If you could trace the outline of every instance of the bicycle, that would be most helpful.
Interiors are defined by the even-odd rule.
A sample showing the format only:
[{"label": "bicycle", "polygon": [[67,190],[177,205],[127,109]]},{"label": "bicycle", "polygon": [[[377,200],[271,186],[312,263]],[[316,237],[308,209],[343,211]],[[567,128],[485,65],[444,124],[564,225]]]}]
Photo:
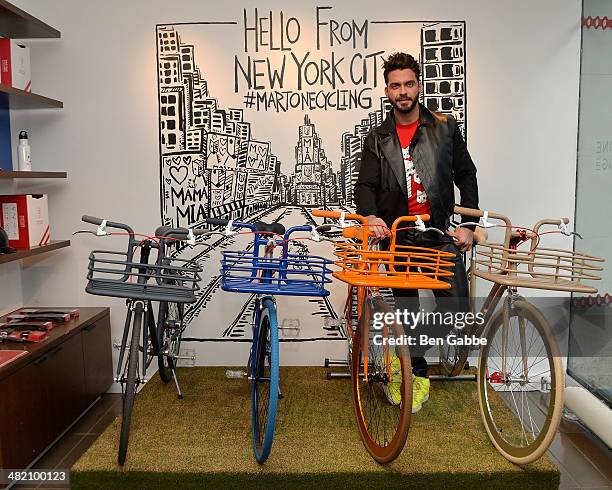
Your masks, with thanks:
[{"label": "bicycle", "polygon": [[[86,292],[93,295],[122,298],[126,299],[127,312],[114,381],[121,384],[123,401],[118,458],[118,464],[122,466],[126,460],[133,407],[138,386],[145,382],[147,371],[153,359],[157,357],[160,377],[165,384],[174,378],[179,399],[183,397],[176,374],[176,361],[188,358],[180,355],[180,342],[185,326],[183,319],[183,304],[195,302],[202,268],[190,261],[171,257],[166,252],[171,243],[184,242],[195,246],[195,237],[211,233],[207,230],[159,227],[153,237],[136,234],[129,225],[84,215],[82,221],[99,226],[96,231],[84,230],[77,231],[72,234],[88,233],[98,236],[122,235],[128,237],[127,252],[93,250],[89,256]],[[155,321],[152,302],[159,302],[158,322]],[[158,251],[155,263],[150,263],[151,250]],[[106,228],[115,228],[122,232],[109,232]]]},{"label": "bicycle", "polygon": [[[373,239],[365,218],[359,215],[333,211],[313,210],[313,216],[339,220],[343,238],[353,241],[334,241],[337,270],[331,275],[349,285],[344,315],[349,345],[349,361],[355,413],[362,442],[374,460],[383,464],[393,461],[401,452],[408,436],[412,407],[412,370],[408,344],[402,341],[406,336],[401,325],[388,319],[395,316],[392,308],[380,293],[379,288],[447,289],[451,286],[442,279],[452,275],[453,264],[445,259],[453,257],[451,253],[423,247],[405,246],[396,243],[396,233],[407,228],[399,226],[405,223],[415,223],[410,227],[422,231],[428,231],[424,224],[430,216],[407,216],[398,218],[393,224],[390,231],[391,238],[388,250],[378,250],[378,241]],[[390,393],[399,391],[401,402],[394,403]],[[358,226],[347,226],[346,219],[358,222]]]},{"label": "bicycle", "polygon": [[[461,335],[485,338],[488,343],[480,348],[477,375],[479,406],[486,431],[496,449],[507,459],[516,464],[527,464],[540,458],[549,447],[559,426],[563,405],[564,373],[558,345],[550,325],[540,310],[517,292],[519,288],[541,289],[569,292],[596,293],[597,289],[581,281],[600,279],[592,272],[604,269],[594,264],[604,259],[572,251],[539,247],[541,236],[548,233],[576,234],[567,230],[568,218],[539,220],[532,229],[513,226],[509,218],[501,214],[459,207],[455,207],[454,213],[479,219],[459,226],[473,225],[485,230],[496,225],[505,228],[503,243],[488,243],[486,233],[480,235],[471,253],[470,267],[468,271],[471,313],[475,313],[476,279],[481,278],[493,284],[480,310],[482,321],[465,327]],[[469,354],[469,348],[446,345],[440,349],[440,363],[448,376],[454,376],[463,370]],[[539,232],[546,225],[558,226],[556,231]],[[519,245],[531,241],[530,250],[520,250]],[[488,222],[489,218],[503,222],[499,225]],[[543,421],[538,406],[544,409]],[[529,393],[542,392],[538,398]],[[509,414],[507,404],[514,414]]]},{"label": "bicycle", "polygon": [[[224,251],[221,266],[221,286],[224,291],[256,294],[252,328],[253,335],[246,375],[252,385],[251,417],[253,450],[257,463],[263,464],[270,455],[275,431],[278,401],[281,396],[279,384],[279,345],[277,311],[275,296],[327,296],[330,292],[324,286],[332,280],[328,278],[330,260],[305,254],[290,254],[287,248],[293,233],[306,230],[312,234],[308,238],[319,242],[318,230],[311,226],[296,226],[286,230],[282,224],[261,222],[249,223],[207,217],[206,222],[211,225],[225,227],[227,234],[233,228],[245,228],[254,235],[253,248],[249,251]],[[274,249],[279,246],[283,249],[281,257],[274,257]]]}]

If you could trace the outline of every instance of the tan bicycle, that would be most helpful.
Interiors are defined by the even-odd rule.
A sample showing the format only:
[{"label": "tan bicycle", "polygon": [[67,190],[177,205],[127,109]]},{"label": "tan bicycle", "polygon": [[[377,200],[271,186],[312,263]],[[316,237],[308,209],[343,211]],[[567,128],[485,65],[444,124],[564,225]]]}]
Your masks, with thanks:
[{"label": "tan bicycle", "polygon": [[[479,312],[481,320],[451,334],[486,338],[487,344],[480,348],[477,378],[480,410],[487,433],[496,449],[508,460],[517,464],[527,464],[540,458],[551,444],[560,422],[563,406],[564,374],[559,347],[549,323],[539,309],[518,293],[518,288],[524,288],[581,293],[596,293],[598,289],[582,281],[601,279],[593,273],[604,269],[596,263],[604,262],[600,258],[569,250],[540,247],[542,235],[549,233],[573,234],[566,229],[568,219],[545,219],[537,222],[532,229],[512,226],[510,219],[500,214],[465,208],[456,207],[454,213],[475,218],[474,222],[460,225],[476,225],[475,241],[468,273],[472,313],[476,314],[476,279],[481,278],[493,284]],[[469,348],[446,343],[440,350],[440,363],[446,375],[455,376],[463,370],[469,354]],[[495,226],[505,227],[503,243],[488,243],[486,229]],[[556,226],[557,230],[541,232],[544,226]],[[529,244],[529,248],[521,249],[521,244]]]}]

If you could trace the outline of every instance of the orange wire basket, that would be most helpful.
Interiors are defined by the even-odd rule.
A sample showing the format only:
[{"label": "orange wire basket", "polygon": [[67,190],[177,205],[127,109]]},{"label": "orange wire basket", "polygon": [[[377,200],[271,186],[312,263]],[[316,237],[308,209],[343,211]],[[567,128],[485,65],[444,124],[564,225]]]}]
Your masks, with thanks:
[{"label": "orange wire basket", "polygon": [[[403,289],[450,289],[450,284],[441,279],[453,275],[454,263],[447,260],[455,257],[453,253],[437,250],[432,248],[402,245],[397,245],[395,239],[399,224],[417,221],[417,216],[404,216],[396,219],[391,228],[391,238],[389,250],[375,250],[369,239],[374,235],[364,216],[325,210],[313,210],[313,216],[342,220],[347,219],[358,221],[360,225],[343,229],[343,236],[350,240],[335,242],[334,255],[338,258],[333,263],[340,268],[332,274],[335,278],[353,286],[364,287],[383,287]],[[429,216],[424,214],[421,218],[425,221],[429,220]]]},{"label": "orange wire basket", "polygon": [[383,287],[409,289],[448,289],[451,285],[440,278],[453,276],[452,268],[454,264],[447,259],[453,258],[454,254],[430,248],[411,246],[395,245],[389,250],[377,250],[369,248],[366,243],[345,242],[336,242],[334,254],[338,259],[334,263],[341,269],[333,273],[334,277],[353,286]]}]

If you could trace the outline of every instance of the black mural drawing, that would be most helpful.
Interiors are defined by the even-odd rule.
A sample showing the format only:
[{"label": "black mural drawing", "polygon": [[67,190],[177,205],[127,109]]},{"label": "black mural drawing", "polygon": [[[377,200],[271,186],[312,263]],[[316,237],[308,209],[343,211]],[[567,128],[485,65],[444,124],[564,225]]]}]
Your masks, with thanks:
[{"label": "black mural drawing", "polygon": [[[378,108],[370,111],[348,131],[339,130],[336,141],[324,141],[328,145],[341,145],[341,155],[337,170],[327,155],[315,122],[324,117],[315,112],[305,113],[302,124],[295,129],[295,164],[283,167],[292,169],[292,174],[285,174],[274,148],[288,143],[284,141],[269,142],[256,140],[257,132],[245,114],[253,110],[245,98],[245,108],[226,108],[211,93],[201,70],[195,63],[196,46],[183,42],[179,33],[181,25],[157,25],[161,217],[165,226],[201,226],[205,217],[279,221],[291,225],[315,223],[309,211],[316,207],[353,210],[353,187],[356,181],[363,142],[371,128],[381,124],[391,107],[386,97],[380,97]],[[465,137],[467,132],[465,68],[465,22],[372,21],[371,25],[410,24],[420,29],[420,55],[423,89],[420,101],[429,109],[454,115]],[[247,249],[252,248],[252,240],[235,237],[217,237],[206,242],[206,246],[178,251],[177,255],[195,260],[204,265],[204,276],[197,302],[187,308],[185,319],[193,324],[206,308],[214,308],[220,291],[219,261],[223,250],[232,248]],[[330,340],[345,338],[336,312],[327,298],[301,299],[307,316],[320,318],[318,334],[300,333],[300,319],[281,319],[281,341]],[[250,295],[234,295],[233,306],[219,306],[227,323],[198,336],[198,340],[250,342],[250,326],[253,304]],[[311,242],[305,242],[292,251],[302,255],[310,253],[329,255],[329,247],[313,248]],[[235,30],[237,23],[221,23]],[[205,51],[209,46],[198,46],[197,50]]]}]

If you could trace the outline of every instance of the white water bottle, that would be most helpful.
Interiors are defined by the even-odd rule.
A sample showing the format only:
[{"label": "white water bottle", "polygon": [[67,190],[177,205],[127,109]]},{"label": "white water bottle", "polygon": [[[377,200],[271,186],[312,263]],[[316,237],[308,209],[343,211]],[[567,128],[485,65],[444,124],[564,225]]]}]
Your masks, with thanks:
[{"label": "white water bottle", "polygon": [[19,134],[18,157],[18,165],[19,171],[32,171],[31,158],[31,148],[28,141],[28,136],[26,131],[21,131]]}]

